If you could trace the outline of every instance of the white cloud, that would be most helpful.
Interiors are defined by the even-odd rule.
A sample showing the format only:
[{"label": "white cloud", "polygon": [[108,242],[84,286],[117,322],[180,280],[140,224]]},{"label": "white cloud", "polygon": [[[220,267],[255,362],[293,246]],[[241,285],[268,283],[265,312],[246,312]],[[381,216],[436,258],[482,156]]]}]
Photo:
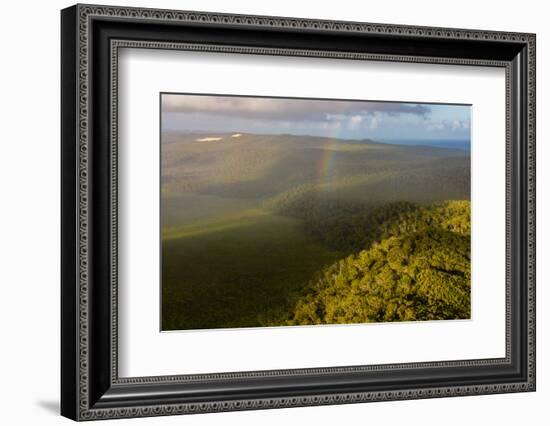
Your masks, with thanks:
[{"label": "white cloud", "polygon": [[371,120],[369,126],[370,129],[377,129],[381,121],[381,117],[378,116],[378,115],[374,115],[376,116],[371,117]]},{"label": "white cloud", "polygon": [[456,120],[444,120],[436,122],[430,122],[426,128],[430,131],[445,131],[456,132],[468,130],[470,128],[470,124],[469,120],[460,120],[454,119]]},{"label": "white cloud", "polygon": [[364,116],[360,115],[353,115],[349,117],[348,123],[348,127],[351,129],[357,128],[363,121],[364,120]]},{"label": "white cloud", "polygon": [[445,127],[443,123],[441,122],[437,122],[439,123],[429,123],[427,127],[429,131],[440,131],[445,129]]},{"label": "white cloud", "polygon": [[333,129],[333,130],[338,129],[341,127],[341,122],[339,121],[326,121],[321,123],[321,127],[328,130]]}]

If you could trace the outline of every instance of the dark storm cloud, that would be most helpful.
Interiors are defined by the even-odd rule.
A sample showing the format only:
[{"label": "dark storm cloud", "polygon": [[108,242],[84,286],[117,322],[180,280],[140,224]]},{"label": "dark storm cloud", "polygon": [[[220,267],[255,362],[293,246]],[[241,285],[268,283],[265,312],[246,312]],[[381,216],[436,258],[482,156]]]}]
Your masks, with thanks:
[{"label": "dark storm cloud", "polygon": [[338,118],[379,114],[386,114],[394,116],[404,114],[409,114],[423,117],[427,117],[431,111],[430,107],[422,104],[391,102],[377,102],[318,100],[219,96],[178,95],[164,94],[162,98],[162,106],[163,112],[195,114],[207,114],[245,118],[254,118],[295,122],[322,121]]}]

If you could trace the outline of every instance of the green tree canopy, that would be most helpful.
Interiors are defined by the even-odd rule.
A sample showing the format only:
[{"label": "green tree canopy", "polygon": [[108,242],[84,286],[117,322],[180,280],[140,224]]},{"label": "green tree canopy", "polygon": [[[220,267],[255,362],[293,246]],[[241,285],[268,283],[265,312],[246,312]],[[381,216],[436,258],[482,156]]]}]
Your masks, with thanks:
[{"label": "green tree canopy", "polygon": [[322,324],[452,319],[470,318],[470,203],[466,201],[450,201],[413,209],[409,204],[397,215],[392,211],[388,220],[382,222],[377,229],[381,239],[371,243],[368,247],[337,262],[321,271],[309,284],[303,296],[299,299],[291,316],[288,320],[288,325]]}]

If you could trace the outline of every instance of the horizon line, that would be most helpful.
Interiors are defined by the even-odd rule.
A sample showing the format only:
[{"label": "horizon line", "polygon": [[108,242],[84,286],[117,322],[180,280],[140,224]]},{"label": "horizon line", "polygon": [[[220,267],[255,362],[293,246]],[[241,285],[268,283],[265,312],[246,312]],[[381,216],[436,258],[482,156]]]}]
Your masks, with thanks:
[{"label": "horizon line", "polygon": [[369,137],[363,137],[357,138],[349,137],[345,138],[321,135],[301,133],[294,133],[288,132],[274,133],[270,132],[264,133],[257,133],[241,131],[230,131],[212,132],[204,130],[161,130],[161,135],[166,134],[172,134],[176,133],[189,135],[198,134],[202,135],[209,134],[213,136],[222,135],[231,135],[235,134],[250,135],[256,135],[261,136],[265,135],[278,136],[290,136],[311,137],[331,139],[361,141],[366,140],[383,143],[391,141],[439,141],[460,142],[471,141],[471,138],[458,138],[454,139],[438,137],[440,138],[389,138],[373,139]]}]

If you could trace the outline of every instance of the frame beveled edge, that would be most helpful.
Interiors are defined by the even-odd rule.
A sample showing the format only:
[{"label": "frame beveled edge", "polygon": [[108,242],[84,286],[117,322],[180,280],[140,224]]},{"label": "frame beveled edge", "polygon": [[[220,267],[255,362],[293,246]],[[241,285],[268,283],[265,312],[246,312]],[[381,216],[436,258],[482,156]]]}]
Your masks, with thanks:
[{"label": "frame beveled edge", "polygon": [[[438,397],[535,390],[535,384],[535,178],[535,38],[534,34],[504,33],[492,31],[468,30],[284,18],[112,7],[78,5],[64,10],[62,14],[62,216],[62,389],[62,414],[77,420],[87,420],[101,418],[126,417],[314,405],[371,401]],[[151,406],[108,406],[102,409],[90,407],[89,392],[89,307],[88,292],[90,284],[89,265],[90,172],[88,139],[89,65],[90,43],[88,23],[94,17],[113,19],[134,19],[147,22],[202,23],[211,25],[248,26],[306,31],[349,32],[380,34],[385,36],[408,35],[417,38],[430,38],[480,40],[518,43],[522,48],[522,52],[512,65],[512,70],[516,104],[511,106],[513,119],[517,114],[518,122],[514,129],[520,142],[516,165],[512,164],[508,178],[516,169],[519,179],[512,182],[521,193],[519,199],[511,201],[521,208],[519,225],[524,227],[521,241],[516,241],[525,258],[521,259],[527,281],[522,295],[526,310],[519,319],[525,329],[520,354],[524,359],[525,381],[478,385],[393,390],[389,391],[338,393],[320,395],[224,400],[220,398],[212,402],[198,404],[161,402]],[[514,236],[507,236],[507,244]]]}]

